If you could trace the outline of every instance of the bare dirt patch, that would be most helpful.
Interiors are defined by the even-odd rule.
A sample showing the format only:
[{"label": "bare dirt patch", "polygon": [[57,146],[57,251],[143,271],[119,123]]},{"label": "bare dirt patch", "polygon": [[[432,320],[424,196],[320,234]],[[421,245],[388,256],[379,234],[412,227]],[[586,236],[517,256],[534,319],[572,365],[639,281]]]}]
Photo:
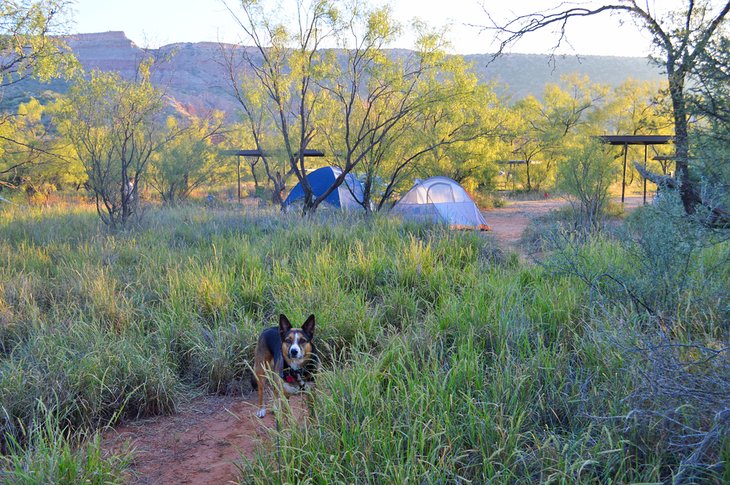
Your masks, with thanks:
[{"label": "bare dirt patch", "polygon": [[[547,214],[568,204],[567,199],[557,198],[542,200],[508,202],[507,206],[487,211],[483,213],[486,220],[492,229],[491,233],[503,248],[515,251],[522,255],[527,257],[520,245],[522,234],[531,221]],[[643,203],[643,198],[639,196],[626,197],[624,206],[626,210],[634,209]],[[620,204],[620,198],[612,201]]]},{"label": "bare dirt patch", "polygon": [[[269,441],[276,422],[270,411],[263,420],[255,416],[256,406],[255,397],[204,396],[182,406],[176,415],[145,419],[122,425],[105,434],[102,446],[112,454],[130,446],[134,454],[131,473],[127,482],[138,485],[185,484],[199,485],[237,483],[239,474],[235,464],[241,461],[241,457],[253,458],[256,448]],[[306,410],[301,398],[293,397],[290,401],[294,415],[301,416]]]}]

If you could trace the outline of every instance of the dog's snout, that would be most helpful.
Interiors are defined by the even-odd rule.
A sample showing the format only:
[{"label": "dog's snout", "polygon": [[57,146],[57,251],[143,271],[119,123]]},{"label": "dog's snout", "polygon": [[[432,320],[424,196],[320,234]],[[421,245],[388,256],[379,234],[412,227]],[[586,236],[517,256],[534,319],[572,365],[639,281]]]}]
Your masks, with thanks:
[{"label": "dog's snout", "polygon": [[299,352],[300,351],[296,348],[291,348],[290,351],[290,355],[293,357],[297,357]]}]

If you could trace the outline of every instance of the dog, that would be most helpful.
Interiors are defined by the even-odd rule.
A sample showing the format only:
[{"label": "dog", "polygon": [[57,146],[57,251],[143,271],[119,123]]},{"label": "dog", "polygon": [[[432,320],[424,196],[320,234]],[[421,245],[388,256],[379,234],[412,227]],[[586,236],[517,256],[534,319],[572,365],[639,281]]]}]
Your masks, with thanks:
[{"label": "dog", "polygon": [[260,419],[266,415],[266,409],[264,405],[264,391],[268,372],[272,372],[278,375],[282,380],[281,387],[286,398],[312,389],[314,384],[314,375],[319,367],[319,357],[313,342],[315,323],[314,315],[309,316],[300,329],[293,329],[289,319],[283,314],[279,314],[279,327],[271,327],[264,330],[260,335],[255,349],[254,376],[252,383],[258,392],[258,410],[256,414]]}]

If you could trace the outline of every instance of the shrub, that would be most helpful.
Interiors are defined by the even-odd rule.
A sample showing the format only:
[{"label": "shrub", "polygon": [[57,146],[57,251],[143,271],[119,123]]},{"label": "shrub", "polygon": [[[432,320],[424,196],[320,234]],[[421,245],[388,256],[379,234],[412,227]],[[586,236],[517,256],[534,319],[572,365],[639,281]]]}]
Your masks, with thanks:
[{"label": "shrub", "polygon": [[561,191],[570,196],[576,227],[588,231],[600,228],[602,220],[609,198],[609,188],[618,172],[618,168],[611,157],[607,152],[604,145],[595,140],[585,142],[566,151],[566,160],[558,167],[557,188]]},{"label": "shrub", "polygon": [[629,216],[623,236],[611,240],[601,234],[582,241],[566,238],[563,245],[549,257],[545,265],[552,274],[577,276],[590,290],[589,308],[595,321],[605,320],[613,329],[609,334],[601,332],[595,338],[609,342],[623,353],[624,377],[632,381],[631,391],[624,401],[628,408],[622,416],[613,416],[626,422],[626,439],[643,454],[649,446],[663,451],[665,461],[663,475],[676,473],[679,481],[699,480],[717,476],[716,463],[722,459],[729,418],[725,396],[730,395],[730,351],[720,342],[727,342],[730,337],[727,302],[730,285],[730,248],[726,233],[711,230],[703,224],[704,215],[686,216],[677,193],[665,192],[653,205],[638,210]]}]

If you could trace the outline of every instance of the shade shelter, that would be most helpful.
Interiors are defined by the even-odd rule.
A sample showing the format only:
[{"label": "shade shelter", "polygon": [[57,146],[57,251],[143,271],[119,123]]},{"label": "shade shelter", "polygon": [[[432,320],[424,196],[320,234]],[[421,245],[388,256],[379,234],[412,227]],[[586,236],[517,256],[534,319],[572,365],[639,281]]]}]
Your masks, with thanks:
[{"label": "shade shelter", "polygon": [[[275,155],[275,153],[271,153],[256,149],[248,149],[244,150],[235,149],[231,150],[223,150],[219,153],[224,156],[237,156],[237,178],[238,198],[238,202],[241,203],[241,172],[240,168],[241,164],[241,157],[258,157]],[[303,151],[303,157],[323,157],[325,153],[319,150],[309,149]],[[298,157],[298,152],[294,155]]]},{"label": "shade shelter", "polygon": [[[348,172],[343,182],[338,188],[334,190],[325,198],[325,202],[336,208],[346,210],[365,210],[361,202],[364,200],[364,191],[361,182],[352,174]],[[336,179],[341,175],[342,171],[339,167],[328,166],[317,169],[306,176],[315,197],[319,197],[325,193],[328,189],[334,185]],[[304,189],[299,182],[291,191],[283,203],[283,207],[286,208],[296,202],[304,199]]]},{"label": "shade shelter", "polygon": [[[673,141],[674,137],[667,135],[604,135],[599,137],[605,142],[612,145],[618,145],[623,146],[623,166],[622,187],[621,202],[624,203],[625,197],[626,170],[627,164],[627,154],[629,145],[644,145],[644,169],[647,165],[648,145],[660,145],[667,144]],[[646,204],[646,193],[647,189],[646,182],[644,178],[643,199],[644,204]]]},{"label": "shade shelter", "polygon": [[451,227],[460,229],[464,228],[486,230],[490,229],[478,208],[466,191],[457,182],[450,178],[442,176],[436,176],[423,181],[419,181],[391,208],[391,213],[410,219],[427,221],[447,224]]},{"label": "shade shelter", "polygon": [[498,162],[499,164],[504,165],[508,165],[508,170],[505,175],[504,189],[507,190],[508,179],[512,177],[512,192],[516,191],[515,190],[515,180],[514,175],[516,171],[515,167],[519,165],[524,165],[526,168],[526,174],[529,187],[530,180],[529,173],[529,169],[530,165],[536,165],[542,162],[535,160],[521,160],[510,160]]}]

